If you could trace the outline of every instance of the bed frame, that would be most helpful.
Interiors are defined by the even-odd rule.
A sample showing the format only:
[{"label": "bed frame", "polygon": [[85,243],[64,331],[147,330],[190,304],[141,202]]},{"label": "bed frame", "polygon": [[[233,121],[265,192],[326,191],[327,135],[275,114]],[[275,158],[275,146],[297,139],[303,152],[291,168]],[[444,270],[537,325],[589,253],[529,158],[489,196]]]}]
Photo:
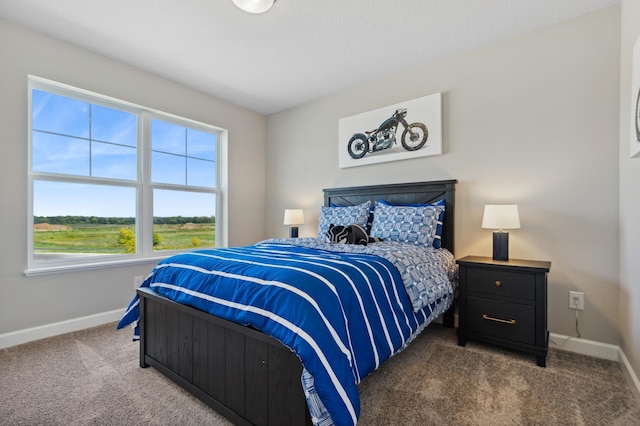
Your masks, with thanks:
[{"label": "bed frame", "polygon": [[[144,368],[151,366],[194,395],[235,424],[241,425],[312,425],[301,383],[302,365],[296,355],[278,341],[251,327],[246,327],[172,301],[146,288],[137,290],[140,301],[140,366]],[[375,201],[381,198],[392,203],[424,203],[445,199],[446,205],[442,245],[453,253],[454,243],[455,180],[328,189],[324,189],[324,204],[342,206],[359,204],[368,200]],[[453,307],[444,314],[444,326],[453,326]]]}]

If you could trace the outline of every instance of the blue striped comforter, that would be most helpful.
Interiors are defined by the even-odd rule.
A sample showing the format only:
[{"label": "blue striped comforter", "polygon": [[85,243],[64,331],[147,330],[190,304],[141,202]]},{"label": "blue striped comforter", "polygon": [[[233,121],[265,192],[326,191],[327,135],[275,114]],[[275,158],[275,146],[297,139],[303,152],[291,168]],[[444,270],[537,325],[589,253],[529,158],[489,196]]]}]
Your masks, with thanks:
[{"label": "blue striped comforter", "polygon": [[[346,249],[352,253],[307,247],[301,238],[298,246],[278,241],[268,241],[253,246],[199,251],[175,255],[160,262],[142,284],[169,299],[244,325],[251,325],[280,341],[296,353],[304,365],[303,382],[312,420],[317,424],[355,425],[359,415],[358,383],[385,360],[401,350],[434,318],[451,305],[453,287],[448,282],[446,294],[416,311],[407,293],[402,275],[392,261],[383,256],[382,244],[375,250],[382,250],[379,254],[371,254],[371,247],[353,246]],[[117,326],[121,328],[138,321],[139,315],[137,295]]]}]

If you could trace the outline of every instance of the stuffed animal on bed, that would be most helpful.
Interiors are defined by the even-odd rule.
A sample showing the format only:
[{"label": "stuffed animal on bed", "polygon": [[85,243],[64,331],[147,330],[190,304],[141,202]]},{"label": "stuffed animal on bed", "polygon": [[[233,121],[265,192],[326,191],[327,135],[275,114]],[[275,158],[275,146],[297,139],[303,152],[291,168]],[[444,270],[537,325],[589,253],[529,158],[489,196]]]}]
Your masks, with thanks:
[{"label": "stuffed animal on bed", "polygon": [[328,242],[339,244],[351,244],[366,245],[371,242],[381,241],[379,240],[381,239],[370,237],[367,233],[365,229],[359,225],[353,224],[346,226],[330,224],[326,235]]}]

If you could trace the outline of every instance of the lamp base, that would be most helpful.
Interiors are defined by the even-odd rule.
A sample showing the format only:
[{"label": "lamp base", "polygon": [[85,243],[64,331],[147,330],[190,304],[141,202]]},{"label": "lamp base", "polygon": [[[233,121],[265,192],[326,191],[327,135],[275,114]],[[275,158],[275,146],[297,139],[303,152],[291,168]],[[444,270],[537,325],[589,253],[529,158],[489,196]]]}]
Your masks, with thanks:
[{"label": "lamp base", "polygon": [[493,260],[500,260],[505,261],[509,260],[508,251],[508,244],[509,232],[493,232]]},{"label": "lamp base", "polygon": [[297,226],[294,226],[290,227],[290,238],[298,238],[298,228]]}]

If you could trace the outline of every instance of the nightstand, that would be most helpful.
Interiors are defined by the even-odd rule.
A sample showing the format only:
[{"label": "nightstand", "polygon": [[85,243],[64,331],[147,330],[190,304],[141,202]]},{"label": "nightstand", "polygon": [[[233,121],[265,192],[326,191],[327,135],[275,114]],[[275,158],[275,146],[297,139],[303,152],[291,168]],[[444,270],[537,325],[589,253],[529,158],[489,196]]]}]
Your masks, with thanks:
[{"label": "nightstand", "polygon": [[464,347],[468,338],[536,355],[537,366],[545,367],[548,348],[547,309],[547,274],[551,267],[551,262],[513,259],[506,261],[496,261],[490,257],[468,256],[457,260],[459,267],[459,315],[458,344]]}]

